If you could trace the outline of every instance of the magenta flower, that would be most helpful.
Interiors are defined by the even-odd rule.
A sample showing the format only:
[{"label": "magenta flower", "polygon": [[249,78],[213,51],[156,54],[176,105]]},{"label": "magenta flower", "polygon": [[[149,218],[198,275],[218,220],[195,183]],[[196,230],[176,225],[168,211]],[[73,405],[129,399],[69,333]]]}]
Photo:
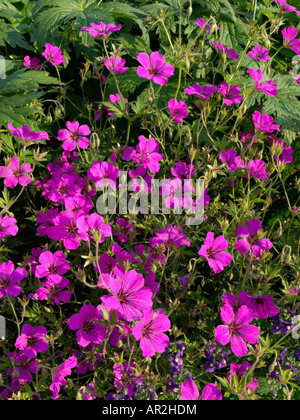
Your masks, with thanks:
[{"label": "magenta flower", "polygon": [[292,153],[293,155],[293,150],[291,146],[285,146],[283,142],[284,141],[279,140],[275,142],[274,141],[273,148],[274,152],[275,150],[274,157],[277,162],[280,162],[289,163],[293,162],[293,158]]},{"label": "magenta flower", "polygon": [[159,353],[163,353],[165,349],[169,344],[169,337],[163,333],[167,331],[171,328],[171,324],[169,318],[163,313],[159,310],[154,312],[152,309],[145,309],[143,312],[143,316],[141,320],[136,323],[132,331],[132,335],[134,336],[137,341],[140,340],[140,347],[143,353],[143,357],[150,357],[154,356],[155,352]]},{"label": "magenta flower", "polygon": [[228,248],[228,243],[223,235],[218,237],[214,239],[214,232],[209,232],[198,254],[206,258],[210,267],[213,269],[216,274],[224,270],[224,267],[230,264],[232,260],[232,255],[227,252],[223,251]]},{"label": "magenta flower", "polygon": [[45,45],[45,50],[42,54],[46,59],[47,61],[51,62],[52,65],[59,65],[65,62],[65,57],[62,56],[62,52],[61,49],[56,46],[51,45],[53,44],[47,43]]},{"label": "magenta flower", "polygon": [[190,208],[193,204],[193,199],[191,194],[195,192],[192,182],[188,180],[183,181],[176,177],[174,180],[170,179],[166,182],[161,185],[161,195],[166,196],[165,200],[165,204],[167,208],[175,209],[179,207]]},{"label": "magenta flower", "polygon": [[300,15],[300,11],[297,10],[296,7],[290,6],[292,5],[287,4],[286,0],[272,0],[278,2],[279,7],[280,5],[281,13],[289,13],[294,11],[299,15]]},{"label": "magenta flower", "polygon": [[15,129],[9,122],[8,127],[8,128],[14,136],[18,137],[21,142],[22,145],[28,147],[32,142],[39,141],[50,140],[48,133],[44,131],[38,133],[34,132],[29,129],[28,125],[23,125],[22,129]]},{"label": "magenta flower", "polygon": [[185,245],[189,247],[190,243],[187,239],[187,238],[183,233],[183,228],[181,227],[169,225],[167,230],[163,229],[161,229],[157,232],[155,232],[156,237],[150,238],[149,241],[150,246],[153,247],[157,246],[164,245],[170,248],[177,248],[180,246]]},{"label": "magenta flower", "polygon": [[16,225],[17,221],[15,218],[7,216],[5,216],[2,218],[1,214],[0,217],[0,240],[4,237],[10,235],[15,237],[19,229]]},{"label": "magenta flower", "polygon": [[113,231],[113,235],[117,236],[119,241],[123,243],[127,242],[130,239],[134,238],[135,230],[131,225],[129,221],[127,221],[123,218],[119,218],[116,223],[116,230]]},{"label": "magenta flower", "polygon": [[6,298],[8,294],[8,296],[12,296],[14,297],[19,295],[22,289],[18,284],[23,278],[27,277],[26,269],[22,268],[17,268],[15,271],[13,262],[9,260],[9,261],[0,264],[0,298]]},{"label": "magenta flower", "polygon": [[265,172],[267,171],[265,162],[258,159],[254,159],[256,160],[251,160],[247,163],[246,168],[247,166],[247,174],[246,178],[251,177],[265,181],[268,179],[270,173]]},{"label": "magenta flower", "polygon": [[37,57],[30,58],[28,55],[24,57],[23,63],[24,67],[27,67],[32,70],[38,70],[42,65],[39,58]]},{"label": "magenta flower", "polygon": [[85,26],[80,29],[83,31],[88,31],[89,34],[96,38],[96,37],[100,37],[103,39],[107,37],[110,33],[121,30],[122,28],[121,23],[116,26],[112,24],[104,24],[101,20],[98,24],[92,23],[91,23],[90,27],[85,27]]},{"label": "magenta flower", "polygon": [[19,184],[22,186],[26,186],[31,182],[31,178],[28,174],[32,171],[32,166],[28,163],[22,163],[21,166],[18,157],[12,157],[9,164],[8,168],[1,166],[0,169],[0,177],[5,178],[4,183],[8,188],[15,188]]},{"label": "magenta flower", "polygon": [[239,57],[239,56],[235,50],[236,49],[228,49],[226,46],[222,45],[219,41],[219,43],[212,41],[211,44],[216,46],[217,47],[217,51],[222,53],[223,52],[225,53],[228,58],[234,59],[238,59]]},{"label": "magenta flower", "polygon": [[241,254],[245,254],[249,253],[252,248],[254,258],[259,258],[262,252],[269,251],[273,246],[272,242],[269,239],[265,238],[258,239],[256,236],[261,229],[261,224],[260,220],[249,220],[247,224],[247,228],[241,225],[237,226],[237,231],[234,237],[240,237],[244,239],[237,240],[234,246],[235,250],[238,250]]},{"label": "magenta flower", "polygon": [[[120,103],[121,98],[119,94],[114,94],[116,95],[111,94],[109,97],[110,99],[111,100],[107,102],[111,102],[116,104],[120,106],[119,101]],[[109,109],[107,106],[104,106],[105,109],[108,110],[108,114],[110,117],[114,115],[115,113],[114,111],[110,110]],[[124,100],[127,104],[128,102],[128,101],[125,97]],[[129,113],[129,109],[127,108],[126,112]]]},{"label": "magenta flower", "polygon": [[122,73],[128,70],[129,68],[124,66],[127,60],[123,59],[118,58],[120,57],[110,56],[109,59],[104,59],[104,64],[109,71],[117,74]]},{"label": "magenta flower", "polygon": [[165,58],[157,51],[152,52],[150,56],[146,53],[142,52],[137,55],[137,60],[142,65],[137,67],[137,73],[140,77],[145,78],[152,81],[157,84],[161,85],[165,85],[168,81],[169,77],[173,76],[174,72],[174,67],[169,64],[165,64]]},{"label": "magenta flower", "polygon": [[47,195],[47,199],[53,201],[57,205],[62,204],[66,205],[66,200],[71,197],[75,198],[76,197],[80,197],[81,190],[80,186],[76,184],[76,178],[72,175],[64,174],[60,176],[54,176],[50,179],[48,183],[49,187],[49,191]]},{"label": "magenta flower", "polygon": [[52,399],[54,400],[58,398],[59,396],[60,386],[64,386],[68,383],[67,382],[65,378],[66,376],[70,376],[72,372],[71,369],[77,366],[77,358],[74,356],[72,356],[66,360],[59,366],[54,369],[54,373],[52,375],[52,383],[49,388],[52,392],[53,394]]},{"label": "magenta flower", "polygon": [[240,356],[242,357],[247,355],[248,351],[245,341],[255,345],[258,341],[259,329],[255,326],[249,324],[253,321],[253,317],[247,306],[241,306],[235,314],[233,309],[230,305],[226,304],[221,309],[221,315],[220,313],[221,320],[227,325],[219,325],[215,331],[215,338],[218,343],[225,346],[230,342],[232,351],[236,356]]},{"label": "magenta flower", "polygon": [[93,162],[92,166],[87,172],[87,177],[95,182],[95,186],[98,188],[102,188],[109,185],[112,189],[116,187],[116,181],[120,174],[119,170],[115,167],[113,163],[97,161]]},{"label": "magenta flower", "polygon": [[213,86],[207,85],[203,87],[198,83],[194,83],[196,84],[192,85],[185,89],[185,93],[189,94],[190,95],[196,95],[203,99],[204,100],[210,98],[218,89],[218,87],[217,86]]},{"label": "magenta flower", "polygon": [[259,46],[261,45],[257,45],[252,48],[252,51],[248,52],[247,54],[250,58],[263,62],[270,60],[269,51],[264,47]]},{"label": "magenta flower", "polygon": [[173,122],[179,124],[181,124],[184,118],[188,116],[187,104],[186,104],[182,101],[178,101],[174,98],[168,102],[168,106],[171,114],[173,118]]},{"label": "magenta flower", "polygon": [[68,121],[66,124],[67,129],[59,129],[57,139],[63,142],[62,148],[67,151],[71,151],[75,150],[77,144],[80,149],[86,149],[90,146],[90,141],[87,137],[91,132],[89,127],[85,124],[80,126],[78,121],[72,122]]},{"label": "magenta flower", "polygon": [[152,293],[150,289],[144,286],[144,280],[143,276],[134,270],[130,270],[126,273],[122,270],[115,268],[113,274],[109,279],[109,283],[108,288],[113,296],[106,295],[101,297],[101,301],[111,310],[118,311],[124,319],[130,322],[134,320],[139,319],[142,317],[141,311],[152,307]]},{"label": "magenta flower", "polygon": [[16,375],[18,380],[19,384],[23,386],[24,382],[31,383],[32,381],[32,374],[36,375],[37,371],[39,370],[38,367],[39,362],[36,360],[31,360],[33,356],[24,351],[21,351],[17,353],[8,352],[8,359],[13,361],[13,369],[7,371],[7,375]]},{"label": "magenta flower", "polygon": [[[252,368],[252,365],[246,361],[243,361],[241,364],[231,363],[230,368],[230,375],[226,378],[230,384],[231,377],[232,378],[236,375],[239,382],[243,379],[248,370]],[[246,390],[249,391],[256,391],[259,385],[259,382],[255,379],[254,379],[247,385]],[[240,398],[242,399],[241,395]]]},{"label": "magenta flower", "polygon": [[[199,391],[196,385],[193,380],[189,379],[187,379],[181,386],[180,390],[181,396],[180,400],[198,400],[199,398]],[[209,384],[204,387],[201,395],[200,400],[222,400],[223,398],[221,391],[217,388],[215,384]]]},{"label": "magenta flower", "polygon": [[248,309],[252,312],[253,316],[258,319],[265,319],[269,317],[272,317],[276,315],[280,312],[280,309],[276,307],[270,294],[265,296],[259,295],[256,297],[249,295],[247,297],[247,305]]},{"label": "magenta flower", "polygon": [[244,100],[242,96],[240,96],[241,90],[237,85],[233,85],[229,87],[229,86],[226,82],[222,82],[218,91],[219,92],[224,96],[223,101],[227,106],[230,106],[234,104],[240,103]]},{"label": "magenta flower", "polygon": [[240,307],[244,305],[248,306],[247,305],[248,301],[248,296],[247,292],[243,290],[239,293],[237,299],[234,294],[229,292],[222,295],[222,301],[226,304],[230,305],[234,310],[235,311]]},{"label": "magenta flower", "polygon": [[69,280],[62,276],[62,279],[56,284],[49,280],[48,279],[42,282],[41,284],[43,287],[37,289],[35,292],[39,300],[48,300],[49,302],[53,302],[58,305],[62,302],[70,302],[72,293],[68,290],[62,290],[69,286]]},{"label": "magenta flower", "polygon": [[70,317],[69,322],[69,328],[72,330],[78,330],[76,334],[77,338],[78,345],[83,347],[87,347],[90,343],[101,344],[107,335],[105,327],[96,321],[102,320],[101,313],[92,304],[88,304],[81,307],[79,314],[75,314]]},{"label": "magenta flower", "polygon": [[15,347],[25,352],[30,359],[36,357],[38,352],[43,353],[48,349],[48,342],[44,337],[48,334],[47,329],[43,326],[39,326],[35,327],[29,324],[26,324],[22,326],[21,335],[17,339],[15,343]]},{"label": "magenta flower", "polygon": [[158,153],[159,149],[159,142],[153,138],[147,139],[142,134],[139,138],[139,143],[135,149],[130,147],[126,147],[123,152],[122,159],[127,161],[132,160],[137,163],[141,163],[145,168],[150,170],[150,172],[155,173],[159,172],[160,166],[160,162],[163,158],[163,154]]},{"label": "magenta flower", "polygon": [[228,149],[227,151],[223,150],[219,156],[220,161],[225,164],[227,164],[227,167],[230,172],[233,172],[238,168],[244,167],[244,162],[240,156],[237,156],[237,152],[236,151],[232,149]]},{"label": "magenta flower", "polygon": [[[194,23],[194,25],[196,25],[200,27],[201,28],[205,28],[206,32],[207,30],[208,32],[211,27],[211,25],[205,23],[207,22],[202,18],[197,18],[197,19]],[[219,28],[221,27],[217,27],[217,30],[221,29]]]},{"label": "magenta flower", "polygon": [[120,365],[115,364],[113,367],[114,379],[114,386],[122,391],[126,390],[129,397],[133,396],[134,387],[139,384],[143,384],[143,376],[138,376],[134,375],[132,368],[136,368],[135,362],[125,362]]},{"label": "magenta flower", "polygon": [[80,244],[80,238],[78,234],[78,228],[76,224],[77,219],[84,213],[80,210],[75,212],[69,211],[61,211],[55,220],[55,225],[47,228],[46,232],[48,237],[55,240],[59,241],[63,241],[64,247],[70,250],[74,250],[78,248]]},{"label": "magenta flower", "polygon": [[261,70],[249,69],[247,71],[252,77],[255,83],[255,90],[263,92],[267,95],[271,97],[275,97],[278,93],[277,88],[277,84],[276,84],[272,81],[268,81],[261,83],[263,79],[263,75]]},{"label": "magenta flower", "polygon": [[190,164],[186,164],[185,162],[176,162],[176,163],[175,167],[172,167],[171,170],[172,173],[175,178],[184,179],[191,179],[195,174],[195,170],[194,166]]},{"label": "magenta flower", "polygon": [[267,114],[263,114],[263,116],[259,111],[255,111],[252,118],[256,129],[263,132],[272,133],[275,131],[279,131],[280,127],[277,125],[273,124],[274,120],[275,119]]},{"label": "magenta flower", "polygon": [[283,39],[283,45],[287,48],[291,49],[293,51],[297,54],[300,55],[300,39],[295,39],[298,35],[298,30],[294,27],[288,27],[290,28],[286,28],[282,31]]},{"label": "magenta flower", "polygon": [[56,251],[53,255],[50,251],[46,251],[41,253],[39,257],[39,261],[40,265],[37,265],[35,269],[35,275],[37,278],[41,278],[45,277],[54,284],[58,284],[62,279],[62,275],[66,273],[70,268],[70,263],[66,262],[66,258],[65,254],[61,251]]},{"label": "magenta flower", "polygon": [[103,243],[106,237],[110,237],[112,233],[111,226],[104,223],[103,217],[96,213],[89,215],[83,215],[78,218],[76,222],[76,226],[78,227],[78,234],[82,240],[87,241],[94,239],[96,242]]},{"label": "magenta flower", "polygon": [[151,187],[152,177],[147,173],[147,169],[143,166],[139,166],[134,170],[130,170],[128,173],[131,178],[132,178],[132,182],[130,184],[130,191],[133,191],[137,193],[143,191],[147,192],[145,193],[150,193],[151,189]]}]

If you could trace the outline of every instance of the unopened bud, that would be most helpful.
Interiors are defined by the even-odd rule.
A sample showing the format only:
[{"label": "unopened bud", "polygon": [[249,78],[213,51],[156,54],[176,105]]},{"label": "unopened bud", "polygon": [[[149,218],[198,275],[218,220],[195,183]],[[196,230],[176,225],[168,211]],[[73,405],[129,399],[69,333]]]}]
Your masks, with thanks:
[{"label": "unopened bud", "polygon": [[280,262],[288,265],[292,258],[291,255],[292,249],[290,245],[285,245],[282,251],[280,258]]},{"label": "unopened bud", "polygon": [[189,19],[193,11],[193,9],[191,5],[187,8],[187,10],[186,15],[188,19]]}]

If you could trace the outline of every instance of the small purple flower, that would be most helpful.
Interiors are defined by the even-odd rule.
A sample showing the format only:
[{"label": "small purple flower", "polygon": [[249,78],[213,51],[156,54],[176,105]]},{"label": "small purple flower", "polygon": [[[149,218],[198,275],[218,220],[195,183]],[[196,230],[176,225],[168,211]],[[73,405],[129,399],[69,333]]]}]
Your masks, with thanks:
[{"label": "small purple flower", "polygon": [[[247,370],[251,369],[252,365],[246,361],[243,361],[241,364],[231,363],[230,368],[230,374],[227,378],[228,382],[230,382],[230,379],[236,375],[239,382],[241,381],[247,372]],[[246,390],[249,391],[256,391],[259,385],[259,382],[255,379],[254,379],[247,385]]]},{"label": "small purple flower", "polygon": [[20,164],[18,157],[12,157],[9,164],[8,168],[1,166],[0,169],[0,177],[4,178],[4,184],[9,188],[15,188],[19,184],[22,186],[26,186],[30,183],[32,179],[28,174],[32,172],[32,168],[29,163],[25,163]]},{"label": "small purple flower", "polygon": [[34,327],[30,324],[26,324],[22,326],[21,335],[17,339],[15,343],[15,347],[25,352],[30,359],[36,357],[38,352],[41,353],[45,352],[48,348],[48,342],[44,337],[48,334],[47,329],[43,326],[38,326]]},{"label": "small purple flower", "polygon": [[0,240],[4,237],[9,235],[14,236],[17,234],[19,229],[16,224],[17,222],[17,220],[15,218],[7,216],[5,216],[2,218],[1,214],[0,217]]},{"label": "small purple flower", "polygon": [[116,188],[116,181],[120,174],[119,170],[115,167],[113,163],[97,161],[93,162],[92,166],[87,172],[87,177],[95,182],[95,186],[98,188],[102,188],[108,185],[112,188]]},{"label": "small purple flower", "polygon": [[216,46],[217,47],[217,51],[222,53],[223,52],[225,53],[228,58],[235,59],[237,60],[239,57],[239,56],[235,50],[236,49],[229,49],[225,46],[220,43],[212,41],[211,44]]},{"label": "small purple flower", "polygon": [[227,151],[223,150],[220,155],[219,158],[222,163],[227,164],[227,167],[230,172],[233,172],[238,168],[244,167],[244,162],[239,155],[238,157],[236,151],[232,149],[228,149]]},{"label": "small purple flower", "polygon": [[186,164],[185,162],[176,162],[176,163],[175,167],[172,167],[171,170],[172,173],[175,178],[178,178],[182,180],[185,179],[191,179],[195,174],[195,170],[194,166],[190,164]]},{"label": "small purple flower", "polygon": [[0,298],[6,298],[8,294],[8,296],[12,296],[14,297],[19,295],[22,289],[18,284],[23,278],[27,277],[26,269],[22,268],[18,268],[14,270],[14,266],[13,262],[9,260],[9,261],[0,264]]},{"label": "small purple flower", "polygon": [[35,275],[37,278],[41,278],[45,277],[49,280],[55,284],[57,284],[62,280],[62,275],[66,273],[70,268],[70,263],[66,262],[66,258],[65,254],[61,251],[56,251],[53,255],[50,251],[46,251],[41,253],[39,257],[39,261],[40,265],[37,265],[35,269]]},{"label": "small purple flower", "polygon": [[163,229],[161,229],[157,232],[155,232],[156,237],[150,238],[149,241],[150,246],[153,247],[157,246],[164,245],[168,247],[174,247],[178,248],[178,247],[183,245],[190,246],[190,242],[188,241],[186,236],[183,233],[183,229],[184,228],[175,226],[169,225],[167,230]]},{"label": "small purple flower", "polygon": [[144,279],[142,275],[133,270],[125,271],[124,269],[120,270],[116,267],[113,272],[108,278],[108,282],[107,287],[111,293],[111,296],[107,295],[101,297],[101,301],[111,310],[117,311],[126,320],[130,322],[134,320],[142,318],[141,310],[146,310],[152,307],[152,298],[153,294],[149,288],[144,286]]},{"label": "small purple flower", "polygon": [[122,73],[128,70],[130,68],[126,67],[125,66],[126,60],[124,59],[120,59],[119,57],[111,56],[110,55],[109,59],[104,59],[104,64],[105,66],[110,72],[118,74]]},{"label": "small purple flower", "polygon": [[288,4],[287,4],[286,0],[272,0],[278,2],[279,5],[281,10],[281,13],[288,13],[293,12],[295,11],[299,16],[300,14],[300,12],[296,9],[297,8],[292,6]]},{"label": "small purple flower", "polygon": [[96,213],[92,213],[94,214],[80,216],[76,221],[76,225],[78,229],[78,233],[82,240],[87,241],[94,239],[96,242],[103,243],[106,237],[110,237],[112,232],[110,225],[104,223],[103,217]]},{"label": "small purple flower", "polygon": [[256,297],[249,295],[247,297],[247,305],[248,309],[252,311],[253,316],[258,319],[265,319],[269,317],[273,317],[279,313],[280,309],[276,307],[270,294],[265,296],[259,295]]},{"label": "small purple flower", "polygon": [[258,131],[260,131],[268,133],[272,133],[275,131],[279,131],[280,127],[277,125],[273,124],[274,120],[275,119],[267,114],[263,114],[263,116],[259,111],[255,111],[253,115],[253,120],[255,127]]},{"label": "small purple flower", "polygon": [[256,344],[258,341],[259,329],[255,326],[249,324],[253,321],[253,317],[247,306],[241,306],[235,314],[232,307],[226,303],[221,309],[221,315],[220,313],[221,320],[227,325],[219,325],[215,331],[215,337],[217,342],[224,346],[230,342],[232,351],[236,356],[240,356],[242,357],[247,355],[248,351],[245,341],[249,342],[251,344]]},{"label": "small purple flower", "polygon": [[150,170],[150,172],[155,173],[159,172],[160,166],[160,162],[163,158],[163,154],[159,153],[159,142],[153,138],[147,139],[142,134],[139,138],[139,143],[135,149],[128,147],[125,148],[122,155],[122,158],[127,161],[131,160],[137,163],[141,163],[145,168]]},{"label": "small purple flower", "polygon": [[232,260],[232,255],[227,252],[223,251],[228,248],[228,243],[223,235],[216,238],[214,238],[214,232],[209,232],[198,254],[203,257],[207,259],[209,265],[214,271],[217,274],[224,270],[224,267],[230,264]]},{"label": "small purple flower", "polygon": [[[109,102],[116,103],[114,104],[120,105],[119,103],[121,99],[120,95],[118,94],[112,94],[109,96],[110,100]],[[109,109],[107,106],[104,106],[105,109],[109,111],[108,112],[109,117],[113,116],[115,113],[114,111],[110,110]],[[128,102],[128,101],[125,97],[124,100],[127,104]],[[126,112],[129,113],[129,109],[127,108]]]},{"label": "small purple flower", "polygon": [[30,58],[28,55],[24,57],[24,59],[23,63],[24,67],[27,67],[32,70],[39,70],[39,69],[42,65],[39,58],[37,57]]},{"label": "small purple flower", "polygon": [[236,85],[229,86],[226,82],[222,82],[218,91],[219,92],[224,96],[223,101],[227,106],[230,106],[234,104],[240,103],[243,101],[243,97],[241,95],[240,97],[241,89]]},{"label": "small purple flower", "polygon": [[56,285],[51,281],[47,279],[41,283],[42,287],[38,288],[35,292],[38,300],[46,300],[50,302],[54,302],[57,306],[62,302],[70,302],[72,294],[71,291],[65,289],[69,284],[69,280],[63,277]]},{"label": "small purple flower", "polygon": [[113,367],[114,379],[114,386],[122,391],[127,390],[127,396],[132,397],[135,386],[138,385],[143,384],[143,376],[138,376],[134,375],[133,370],[136,366],[134,362],[125,362],[120,365],[115,364]]},{"label": "small purple flower", "polygon": [[184,118],[188,116],[187,104],[181,101],[178,101],[174,98],[168,102],[168,106],[171,114],[174,119],[173,120],[174,123],[181,124]]},{"label": "small purple flower", "polygon": [[290,27],[288,28],[284,28],[282,32],[283,38],[283,44],[286,48],[290,48],[293,51],[298,55],[300,55],[300,39],[295,39],[298,35],[298,30],[294,27]]},{"label": "small purple flower", "polygon": [[265,181],[268,179],[270,173],[267,173],[266,165],[265,162],[258,159],[254,159],[256,160],[251,160],[247,163],[246,167],[245,172],[247,175],[245,176],[246,178],[253,177],[260,180]]},{"label": "small purple flower", "polygon": [[257,46],[253,47],[252,51],[248,52],[247,54],[250,58],[263,62],[270,60],[269,51],[264,47],[259,46],[261,45],[255,45]]},{"label": "small purple flower", "polygon": [[190,95],[196,95],[200,97],[201,99],[205,100],[211,97],[214,93],[218,91],[218,87],[217,86],[213,86],[207,85],[203,87],[198,83],[194,83],[196,84],[190,86],[185,89],[185,93],[186,93]]},{"label": "small purple flower", "polygon": [[175,209],[182,206],[184,208],[190,208],[193,204],[192,193],[195,192],[191,181],[187,180],[183,181],[178,178],[172,179],[174,180],[169,179],[168,182],[164,182],[161,186],[161,195],[166,196],[165,200],[165,204],[167,208]]},{"label": "small purple flower", "polygon": [[249,69],[246,71],[250,74],[253,79],[255,83],[255,89],[256,91],[260,91],[271,97],[276,97],[278,93],[277,88],[277,84],[276,84],[272,81],[268,81],[261,83],[263,79],[263,75],[261,70]]},{"label": "small purple flower", "polygon": [[69,328],[72,330],[78,330],[76,334],[77,338],[78,345],[83,347],[87,347],[91,343],[101,344],[107,335],[106,331],[104,326],[96,321],[103,319],[101,317],[101,312],[91,304],[88,304],[81,307],[79,314],[75,314],[70,317],[69,322]]},{"label": "small purple flower", "polygon": [[96,38],[100,37],[103,39],[107,37],[110,33],[121,30],[122,28],[121,23],[116,26],[112,24],[104,24],[101,20],[98,24],[92,23],[91,22],[90,27],[85,27],[85,26],[80,29],[83,31],[88,31],[89,34]]},{"label": "small purple flower", "polygon": [[150,56],[146,53],[142,52],[137,55],[137,60],[142,65],[137,67],[137,74],[141,77],[151,80],[155,83],[161,85],[165,85],[168,81],[169,77],[173,76],[174,72],[174,67],[169,64],[165,64],[165,58],[157,51],[152,52]]},{"label": "small purple flower", "polygon": [[117,236],[120,242],[124,243],[133,238],[134,236],[135,231],[133,227],[131,225],[129,221],[127,221],[123,218],[119,218],[116,223],[117,228],[118,229],[113,231],[113,235]]},{"label": "small purple flower", "polygon": [[51,45],[53,44],[47,43],[45,45],[45,50],[42,54],[46,59],[47,61],[51,62],[52,65],[59,65],[65,62],[65,58],[62,56],[62,52],[61,49],[56,46]]},{"label": "small purple flower", "polygon": [[252,248],[254,258],[259,258],[262,253],[270,250],[273,246],[272,242],[266,238],[262,238],[258,239],[257,236],[258,233],[261,229],[261,224],[260,220],[249,220],[247,224],[247,228],[241,225],[237,226],[237,231],[234,237],[241,237],[244,239],[237,240],[234,246],[235,250],[238,250],[241,254],[245,254],[249,253]]},{"label": "small purple flower", "polygon": [[52,376],[52,382],[49,388],[52,392],[53,394],[52,399],[54,400],[58,398],[59,396],[60,386],[64,386],[68,383],[67,382],[65,378],[66,376],[70,376],[72,372],[71,369],[77,366],[77,359],[75,356],[71,356],[71,357],[64,361],[60,366],[56,367]]},{"label": "small purple flower", "polygon": [[167,392],[174,393],[176,393],[179,388],[178,384],[177,384],[172,376],[171,375],[168,379],[168,380],[166,384],[166,388]]},{"label": "small purple flower", "polygon": [[78,121],[72,122],[68,121],[66,124],[67,129],[62,129],[58,131],[57,139],[63,142],[62,148],[67,151],[71,151],[75,150],[77,144],[80,149],[86,149],[90,146],[90,141],[87,137],[91,132],[89,127],[85,124],[80,126]]},{"label": "small purple flower", "polygon": [[24,124],[22,128],[16,129],[9,122],[8,127],[8,128],[14,136],[18,137],[21,142],[22,145],[27,147],[33,143],[31,142],[50,140],[48,133],[44,131],[38,133],[34,132],[29,129],[28,125]]},{"label": "small purple flower", "polygon": [[153,357],[155,354],[155,352],[162,353],[166,350],[165,349],[169,344],[169,337],[164,333],[171,328],[171,324],[169,318],[160,310],[155,311],[155,312],[151,309],[144,309],[141,321],[137,321],[132,331],[133,335],[137,341],[140,340],[140,347],[143,353],[143,357]]},{"label": "small purple flower", "polygon": [[36,360],[30,360],[34,357],[30,354],[24,351],[19,351],[21,352],[15,353],[9,352],[7,356],[9,360],[12,360],[13,364],[12,370],[9,369],[7,372],[7,375],[17,375],[18,381],[20,385],[24,385],[24,382],[31,383],[32,381],[32,374],[36,375],[38,370],[38,366],[39,362]]},{"label": "small purple flower", "polygon": [[[189,379],[187,379],[181,386],[180,390],[181,396],[180,400],[198,400],[199,398],[199,391],[196,385],[193,380]],[[215,384],[207,384],[203,389],[202,393],[200,397],[200,400],[222,400],[223,398],[221,391],[217,388]]]}]

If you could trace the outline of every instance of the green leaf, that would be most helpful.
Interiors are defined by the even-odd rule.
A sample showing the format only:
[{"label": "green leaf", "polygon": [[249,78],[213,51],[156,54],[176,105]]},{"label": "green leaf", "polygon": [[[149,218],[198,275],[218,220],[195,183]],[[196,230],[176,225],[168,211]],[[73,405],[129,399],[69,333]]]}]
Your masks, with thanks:
[{"label": "green leaf", "polygon": [[4,22],[0,22],[0,46],[4,46],[7,44],[14,48],[19,47],[23,48],[27,50],[34,51],[34,48],[27,42],[25,40],[22,34],[10,25]]},{"label": "green leaf", "polygon": [[287,144],[291,144],[295,137],[295,133],[300,130],[300,102],[297,96],[300,96],[300,88],[297,82],[289,75],[283,75],[279,74],[273,79],[277,86],[278,93],[276,97],[268,97],[264,104],[264,114],[269,114],[273,116],[283,132]]},{"label": "green leaf", "polygon": [[0,79],[0,91],[20,91],[35,90],[39,84],[62,84],[58,79],[48,75],[50,73],[43,71],[43,72],[35,70],[31,70],[23,69],[10,75],[5,78],[7,79]]}]

